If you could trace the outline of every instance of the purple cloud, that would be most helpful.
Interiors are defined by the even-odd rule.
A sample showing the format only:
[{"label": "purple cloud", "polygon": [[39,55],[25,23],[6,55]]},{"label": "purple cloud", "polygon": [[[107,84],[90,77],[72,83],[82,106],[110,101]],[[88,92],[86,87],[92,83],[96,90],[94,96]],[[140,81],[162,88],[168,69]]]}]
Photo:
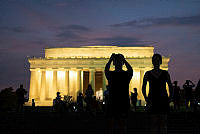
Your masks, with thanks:
[{"label": "purple cloud", "polygon": [[85,39],[80,35],[83,33],[91,31],[89,28],[81,25],[77,25],[73,24],[74,25],[61,26],[57,27],[53,27],[51,28],[50,26],[50,29],[54,29],[57,33],[56,37],[63,38],[71,40],[76,39]]},{"label": "purple cloud", "polygon": [[147,46],[147,44],[149,45],[154,44],[157,42],[151,41],[142,40],[141,38],[136,37],[120,36],[114,36],[112,37],[96,38],[97,41],[101,42],[101,43],[114,45],[121,46],[125,45],[126,46]]},{"label": "purple cloud", "polygon": [[174,17],[158,18],[148,18],[140,20],[136,20],[120,23],[111,25],[111,27],[147,27],[160,26],[164,26],[168,25],[173,26],[200,26],[200,15],[196,15],[196,16],[179,17]]},{"label": "purple cloud", "polygon": [[1,27],[0,28],[1,33],[3,31],[9,32],[20,33],[26,33],[31,32],[33,31],[25,27],[20,26],[12,27],[3,26]]}]

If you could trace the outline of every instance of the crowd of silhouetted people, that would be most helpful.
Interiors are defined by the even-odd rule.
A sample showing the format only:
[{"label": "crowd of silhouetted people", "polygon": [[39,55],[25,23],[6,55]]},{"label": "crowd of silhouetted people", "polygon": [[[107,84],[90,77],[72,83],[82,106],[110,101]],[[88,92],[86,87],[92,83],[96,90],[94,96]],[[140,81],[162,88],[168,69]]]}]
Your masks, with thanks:
[{"label": "crowd of silhouetted people", "polygon": [[[133,92],[129,93],[129,84],[131,79],[134,74],[133,70],[131,66],[127,61],[122,54],[112,54],[110,58],[105,67],[105,75],[108,81],[107,89],[103,92],[103,100],[99,100],[95,95],[91,85],[89,85],[84,94],[80,93],[77,94],[76,102],[74,102],[72,96],[67,96],[61,97],[61,93],[57,91],[57,95],[53,102],[52,111],[60,113],[71,112],[79,112],[77,113],[87,112],[94,116],[98,112],[104,112],[107,126],[106,133],[108,134],[112,134],[117,131],[121,134],[125,134],[127,131],[127,120],[128,114],[131,110],[136,112],[138,109],[138,92],[137,88],[133,88]],[[167,114],[172,110],[176,112],[181,110],[181,104],[185,101],[185,106],[186,112],[189,108],[196,112],[199,110],[200,104],[200,79],[198,82],[196,88],[194,83],[187,79],[183,86],[183,91],[178,85],[178,81],[171,82],[171,79],[168,71],[160,69],[160,65],[162,64],[162,56],[159,54],[154,54],[152,58],[153,69],[145,72],[143,80],[142,89],[142,93],[146,103],[145,105],[145,109],[152,117],[152,129],[151,131],[153,134],[160,133],[164,134],[167,133]],[[23,112],[24,108],[25,96],[27,92],[23,87],[23,85],[21,85],[14,93],[12,88],[7,88],[0,92],[0,98],[1,110],[4,105],[3,103],[6,102],[6,99],[14,99],[14,103],[8,103],[11,107],[15,106],[17,112]],[[36,107],[35,99],[32,99],[32,111],[35,111]],[[110,67],[113,62],[114,67],[114,71],[110,71]],[[147,83],[149,83],[149,90],[147,95]],[[127,70],[123,70],[124,65],[126,66]],[[167,92],[166,85],[168,85],[169,89]],[[117,125],[118,130],[115,130]]]}]

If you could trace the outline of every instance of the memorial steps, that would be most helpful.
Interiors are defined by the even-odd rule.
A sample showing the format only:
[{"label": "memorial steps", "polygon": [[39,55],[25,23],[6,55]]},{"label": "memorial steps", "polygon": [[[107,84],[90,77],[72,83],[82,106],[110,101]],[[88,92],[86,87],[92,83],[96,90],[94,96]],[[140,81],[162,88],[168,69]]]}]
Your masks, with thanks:
[{"label": "memorial steps", "polygon": [[[0,118],[0,133],[3,134],[19,134],[17,133],[24,134],[54,134],[65,133],[78,134],[82,133],[91,134],[105,134],[105,121],[102,113],[97,113],[96,116],[92,116],[87,113],[83,113],[82,115],[75,113],[69,113],[57,114],[49,111],[50,107],[42,108],[40,112],[30,113],[32,112],[18,113],[13,112],[9,113],[1,113]],[[196,114],[188,112],[189,113],[182,112],[178,113],[170,113],[168,117],[168,134],[199,134],[200,121],[200,113]],[[147,113],[143,112],[132,112],[129,117],[128,122],[128,134],[149,134],[150,129],[151,125],[151,117]]]}]

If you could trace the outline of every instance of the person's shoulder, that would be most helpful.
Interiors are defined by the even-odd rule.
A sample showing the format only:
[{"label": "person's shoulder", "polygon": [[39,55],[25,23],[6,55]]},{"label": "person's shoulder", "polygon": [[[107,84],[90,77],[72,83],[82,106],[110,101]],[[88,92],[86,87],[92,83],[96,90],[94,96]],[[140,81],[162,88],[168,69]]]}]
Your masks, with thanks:
[{"label": "person's shoulder", "polygon": [[162,72],[167,73],[169,72],[167,70],[163,70],[161,69]]},{"label": "person's shoulder", "polygon": [[19,92],[21,89],[22,88],[17,88],[16,92]]},{"label": "person's shoulder", "polygon": [[161,68],[162,73],[166,75],[170,75],[169,74],[167,70],[162,70]]},{"label": "person's shoulder", "polygon": [[150,71],[146,71],[144,75],[149,75],[150,74],[152,70],[148,70]]},{"label": "person's shoulder", "polygon": [[115,71],[108,71],[107,74],[111,74],[115,73]]},{"label": "person's shoulder", "polygon": [[126,71],[124,70],[120,71],[123,73],[129,73],[127,69]]}]

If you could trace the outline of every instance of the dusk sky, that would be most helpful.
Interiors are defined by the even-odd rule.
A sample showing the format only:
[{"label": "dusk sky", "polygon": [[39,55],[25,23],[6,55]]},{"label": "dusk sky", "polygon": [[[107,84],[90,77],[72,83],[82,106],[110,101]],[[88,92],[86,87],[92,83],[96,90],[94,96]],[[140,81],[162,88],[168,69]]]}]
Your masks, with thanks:
[{"label": "dusk sky", "polygon": [[44,57],[44,48],[51,47],[76,47],[88,45],[105,45],[128,46],[155,46],[155,52],[165,56],[170,56],[169,71],[172,81],[176,80],[180,81],[181,87],[186,79],[191,79],[196,85],[200,77],[200,0],[0,0],[0,89],[3,89],[7,87],[13,87],[15,90],[20,84],[24,84],[25,88],[29,90],[29,81],[30,77],[29,66],[27,58],[29,56]]}]

